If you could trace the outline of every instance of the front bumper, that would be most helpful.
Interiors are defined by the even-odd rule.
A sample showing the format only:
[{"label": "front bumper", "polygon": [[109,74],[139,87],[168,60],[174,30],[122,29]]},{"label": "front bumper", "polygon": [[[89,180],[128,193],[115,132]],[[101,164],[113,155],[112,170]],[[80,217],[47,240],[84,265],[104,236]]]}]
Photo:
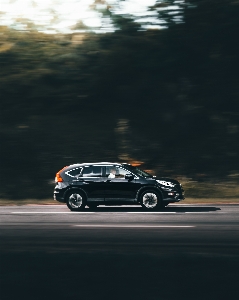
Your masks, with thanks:
[{"label": "front bumper", "polygon": [[179,202],[185,199],[184,194],[184,190],[182,189],[178,190],[164,190],[163,193],[163,202],[164,202],[170,203]]},{"label": "front bumper", "polygon": [[165,198],[164,197],[163,202],[172,203],[179,202],[185,199],[185,197],[181,196],[182,197],[170,198]]}]

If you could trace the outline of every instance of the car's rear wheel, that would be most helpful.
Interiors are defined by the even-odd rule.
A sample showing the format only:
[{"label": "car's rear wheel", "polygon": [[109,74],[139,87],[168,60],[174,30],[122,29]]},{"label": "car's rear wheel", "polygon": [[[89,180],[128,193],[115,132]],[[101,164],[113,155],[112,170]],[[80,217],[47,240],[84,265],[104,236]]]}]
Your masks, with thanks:
[{"label": "car's rear wheel", "polygon": [[158,193],[152,190],[147,190],[142,193],[140,199],[141,206],[146,209],[153,210],[155,210],[161,207],[162,206],[161,201],[161,199]]},{"label": "car's rear wheel", "polygon": [[72,211],[76,211],[83,210],[85,208],[86,202],[86,198],[82,191],[74,191],[67,193],[66,203],[68,208]]}]

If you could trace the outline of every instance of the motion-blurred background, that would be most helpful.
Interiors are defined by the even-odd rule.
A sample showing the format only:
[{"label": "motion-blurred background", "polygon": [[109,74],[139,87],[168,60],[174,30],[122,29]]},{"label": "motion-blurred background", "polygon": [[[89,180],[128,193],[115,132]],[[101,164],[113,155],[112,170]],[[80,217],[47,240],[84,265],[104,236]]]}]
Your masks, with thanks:
[{"label": "motion-blurred background", "polygon": [[227,196],[238,196],[237,184],[239,180],[239,46],[238,38],[239,28],[239,1],[233,0],[174,0],[143,0],[108,1],[100,0],[43,1],[37,0],[1,0],[0,7],[0,170],[1,177],[0,197],[10,199],[37,198],[51,198],[55,173],[66,165],[78,162],[116,161],[136,164],[156,175],[177,178],[186,185],[190,196],[201,197],[211,194],[218,197],[225,196],[225,188],[231,191]]}]

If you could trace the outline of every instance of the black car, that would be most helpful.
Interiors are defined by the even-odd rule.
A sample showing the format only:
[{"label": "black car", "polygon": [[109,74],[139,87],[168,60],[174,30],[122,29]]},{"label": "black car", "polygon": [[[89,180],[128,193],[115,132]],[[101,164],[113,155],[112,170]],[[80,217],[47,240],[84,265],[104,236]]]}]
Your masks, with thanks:
[{"label": "black car", "polygon": [[83,163],[75,164],[65,167],[56,174],[55,180],[54,199],[60,202],[66,203],[70,210],[75,211],[84,209],[86,205],[90,208],[95,208],[99,205],[126,205],[139,204],[146,209],[154,210],[162,208],[171,203],[180,201],[184,199],[184,191],[180,183],[175,180],[167,178],[158,178],[136,167],[129,164],[125,164],[104,162],[98,163]]}]

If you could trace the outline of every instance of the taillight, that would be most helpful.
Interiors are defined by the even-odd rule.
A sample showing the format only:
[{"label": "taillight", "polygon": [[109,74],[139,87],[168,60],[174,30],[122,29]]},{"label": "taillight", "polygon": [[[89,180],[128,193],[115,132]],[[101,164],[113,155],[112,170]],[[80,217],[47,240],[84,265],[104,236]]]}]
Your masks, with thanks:
[{"label": "taillight", "polygon": [[56,173],[55,182],[63,182],[63,180],[60,174],[58,173],[60,172]]},{"label": "taillight", "polygon": [[63,182],[63,178],[61,177],[60,172],[62,172],[66,167],[67,169],[67,166],[65,167],[58,172],[56,173],[55,180],[56,184],[58,182]]}]

